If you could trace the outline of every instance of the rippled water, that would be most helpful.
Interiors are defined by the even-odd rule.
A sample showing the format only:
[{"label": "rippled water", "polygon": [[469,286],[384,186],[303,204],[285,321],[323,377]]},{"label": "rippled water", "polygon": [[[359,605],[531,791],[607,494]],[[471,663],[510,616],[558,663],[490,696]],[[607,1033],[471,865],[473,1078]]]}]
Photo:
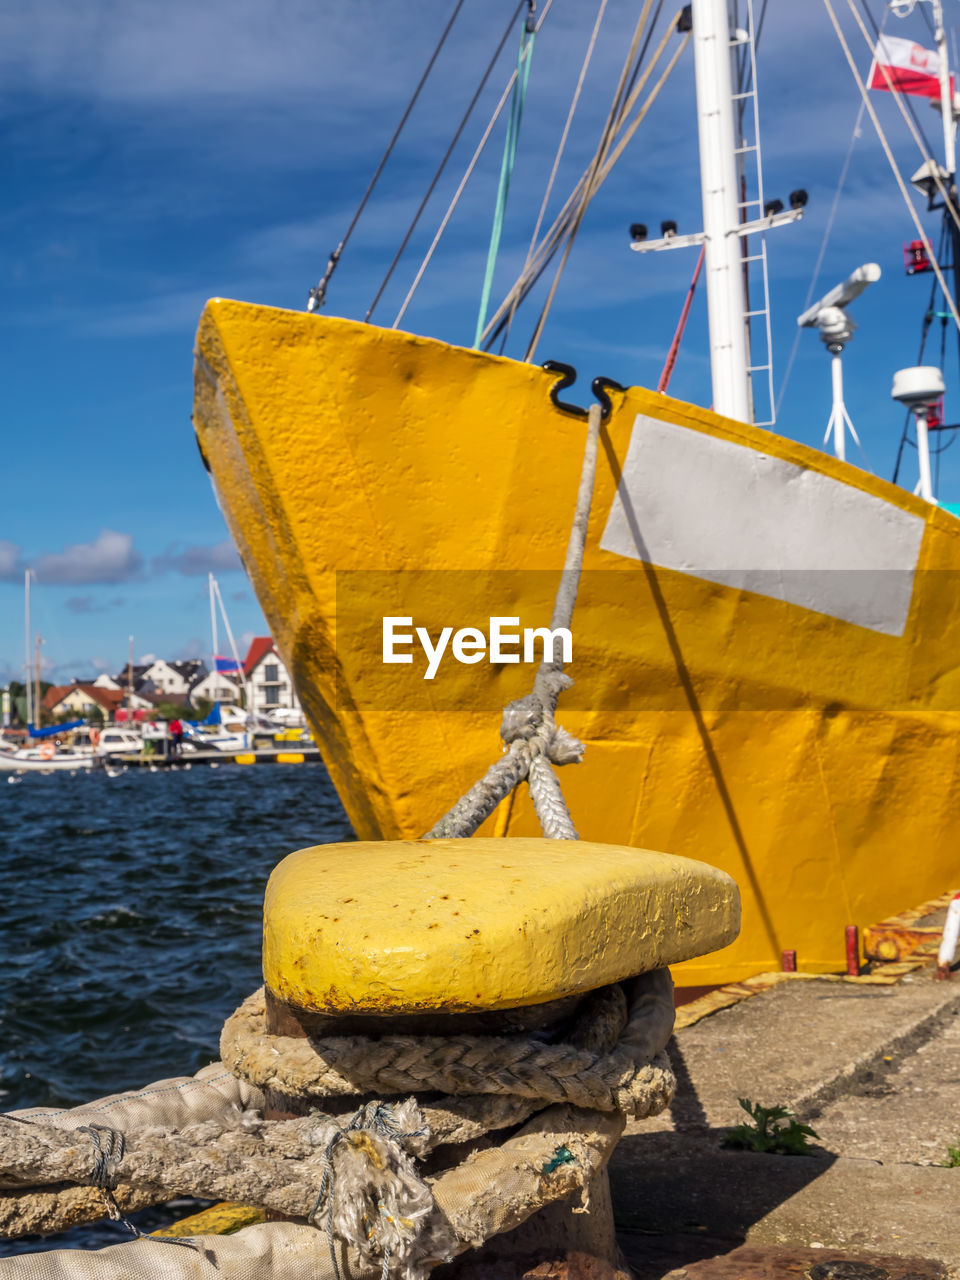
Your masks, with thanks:
[{"label": "rippled water", "polygon": [[[103,1094],[194,1071],[218,1056],[218,1034],[225,1016],[260,982],[261,903],[268,872],[286,853],[310,844],[353,838],[346,817],[322,765],[253,768],[230,765],[169,773],[132,770],[112,780],[103,774],[30,776],[13,785],[0,780],[0,964],[0,1107],[4,1110],[41,1105],[71,1106]],[[116,1224],[101,1224],[37,1242],[0,1242],[0,1252],[113,1243],[127,1236]],[[188,1211],[148,1210],[137,1219],[144,1231]]]}]

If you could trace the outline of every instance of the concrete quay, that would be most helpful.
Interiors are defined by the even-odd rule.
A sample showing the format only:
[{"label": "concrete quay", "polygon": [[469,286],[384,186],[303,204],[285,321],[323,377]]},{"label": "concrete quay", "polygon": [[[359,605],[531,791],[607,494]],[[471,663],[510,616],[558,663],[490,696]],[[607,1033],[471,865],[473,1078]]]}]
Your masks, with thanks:
[{"label": "concrete quay", "polygon": [[[856,979],[790,978],[691,1023],[697,1005],[682,1008],[669,1050],[679,1082],[675,1101],[664,1115],[630,1125],[611,1162],[613,1200],[621,1246],[638,1280],[718,1280],[808,1276],[813,1280],[935,1280],[960,1276],[960,1168],[946,1167],[949,1147],[960,1144],[960,972],[950,981],[937,981],[930,962],[908,972],[910,965],[878,966],[876,974]],[[809,1156],[771,1155],[724,1148],[728,1128],[748,1119],[737,1099],[788,1107],[818,1132]]]}]

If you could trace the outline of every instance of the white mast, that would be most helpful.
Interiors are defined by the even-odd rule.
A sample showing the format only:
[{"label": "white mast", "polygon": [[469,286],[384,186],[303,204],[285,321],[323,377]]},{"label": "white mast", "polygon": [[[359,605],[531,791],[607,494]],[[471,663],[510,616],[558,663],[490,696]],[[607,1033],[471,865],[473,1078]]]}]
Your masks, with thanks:
[{"label": "white mast", "polygon": [[134,635],[128,636],[128,661],[127,684],[127,715],[126,722],[128,726],[133,724],[133,665],[134,643]]},{"label": "white mast", "polygon": [[25,660],[26,682],[26,713],[28,725],[34,723],[32,677],[31,644],[30,599],[30,581],[32,570],[28,568],[25,572]]},{"label": "white mast", "polygon": [[218,650],[218,641],[215,591],[216,587],[213,572],[208,573],[208,584],[211,619],[212,661],[212,669],[214,676],[214,684],[215,698],[219,686],[217,678],[218,674],[217,662]]},{"label": "white mast", "polygon": [[731,70],[730,31],[727,0],[692,0],[693,35],[699,130],[699,144],[709,333],[714,411],[744,422],[750,421],[750,396],[747,363],[741,247],[738,233],[741,221],[738,205]]},{"label": "white mast", "polygon": [[944,139],[945,167],[948,175],[952,178],[956,171],[955,138],[955,126],[952,96],[950,89],[950,75],[946,35],[943,23],[943,13],[941,0],[932,0],[934,13],[935,33],[939,64],[940,102]]},{"label": "white mast", "polygon": [[[942,371],[930,366],[917,366],[894,373],[893,399],[905,404],[914,414],[917,437],[919,480],[914,491],[929,502],[936,503],[931,472],[928,419],[944,391]],[[943,21],[942,0],[930,0],[933,12],[938,62],[940,105],[944,142],[944,166],[947,176],[946,202],[956,204],[955,188],[956,162],[954,104],[951,92],[947,41]],[[932,174],[925,174],[926,164],[914,176],[912,183],[926,195],[931,203],[936,183]],[[911,15],[919,0],[889,0],[889,7],[899,18]],[[955,263],[958,249],[956,230],[951,228]],[[933,173],[938,168],[934,160]]]},{"label": "white mast", "polygon": [[[769,319],[765,248],[758,255],[742,254],[742,239],[801,218],[808,196],[803,188],[790,192],[788,211],[781,200],[764,201],[760,176],[759,134],[756,113],[756,76],[749,91],[733,94],[731,45],[751,42],[751,68],[755,52],[751,5],[748,0],[749,31],[737,31],[732,39],[727,0],[692,0],[691,19],[694,49],[703,220],[704,231],[677,235],[675,223],[662,223],[663,238],[648,241],[643,223],[631,226],[631,250],[640,253],[704,245],[713,408],[718,413],[745,422],[753,421],[751,374],[770,369]],[[740,200],[734,106],[748,98],[754,101],[755,140],[739,149],[754,154],[757,166],[757,198]],[[750,367],[747,339],[748,318],[767,316],[767,363]],[[763,264],[764,307],[748,310],[744,272],[744,263],[760,259]],[[745,218],[748,207],[757,205],[758,217]]]},{"label": "white mast", "polygon": [[[211,599],[211,611],[214,646],[216,650],[217,639],[216,604],[218,604],[226,630],[231,651],[237,670],[238,677],[249,718],[251,710],[249,692],[244,671],[220,590],[219,585],[211,572],[209,576]],[[213,659],[216,666],[216,652]]]}]

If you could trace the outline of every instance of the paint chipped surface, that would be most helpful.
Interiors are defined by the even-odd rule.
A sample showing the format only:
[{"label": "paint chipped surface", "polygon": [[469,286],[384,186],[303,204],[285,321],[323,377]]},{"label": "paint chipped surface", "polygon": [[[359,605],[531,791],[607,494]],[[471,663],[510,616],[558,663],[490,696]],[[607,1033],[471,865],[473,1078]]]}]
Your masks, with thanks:
[{"label": "paint chipped surface", "polygon": [[[269,989],[290,1006],[326,1014],[389,1014],[514,1008],[558,999],[715,950],[734,940],[739,926],[739,895],[732,878],[705,863],[629,847],[524,838],[509,841],[475,838],[469,841],[379,842],[319,846],[292,853],[272,872],[264,907],[264,976]],[[522,894],[511,895],[519,880]]]}]

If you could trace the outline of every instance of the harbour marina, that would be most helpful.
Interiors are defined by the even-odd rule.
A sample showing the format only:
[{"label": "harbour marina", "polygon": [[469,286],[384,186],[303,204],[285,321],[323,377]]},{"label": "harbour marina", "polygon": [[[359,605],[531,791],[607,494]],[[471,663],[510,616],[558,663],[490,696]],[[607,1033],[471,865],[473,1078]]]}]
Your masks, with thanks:
[{"label": "harbour marina", "polygon": [[[852,0],[841,23],[832,0],[823,9],[915,228],[904,270],[931,283],[917,364],[893,369],[893,400],[907,415],[892,481],[852,463],[851,303],[862,318],[888,279],[877,263],[849,264],[816,303],[817,263],[798,327],[816,329],[831,359],[830,454],[776,432],[768,242],[794,234],[813,202],[806,186],[776,178],[784,198],[770,198],[761,161],[757,56],[767,6],[699,0],[673,16],[644,0],[602,81],[601,127],[551,224],[550,197],[608,6],[601,0],[528,250],[498,301],[497,267],[534,53],[554,5],[520,4],[363,320],[329,314],[350,258],[344,251],[465,5],[457,0],[397,129],[303,310],[214,297],[203,310],[196,339],[193,430],[231,539],[222,550],[167,546],[147,572],[208,579],[212,677],[247,674],[211,565],[245,569],[307,717],[324,770],[254,770],[259,710],[246,687],[233,718],[149,716],[137,755],[158,777],[128,771],[120,749],[103,775],[22,780],[7,796],[153,788],[157,797],[234,791],[232,821],[248,835],[253,801],[274,788],[295,808],[294,781],[333,783],[350,829],[297,836],[257,874],[263,897],[262,984],[233,993],[212,946],[199,967],[234,995],[206,1063],[87,1094],[78,1108],[40,1097],[0,1119],[0,1222],[14,1240],[190,1197],[238,1204],[97,1256],[44,1259],[79,1276],[115,1259],[126,1276],[193,1276],[201,1253],[224,1273],[314,1273],[331,1280],[492,1274],[620,1278],[657,1267],[652,1251],[624,1258],[629,1140],[694,1121],[767,1156],[778,1144],[807,1159],[821,1109],[888,1060],[928,1080],[913,1050],[949,1039],[956,944],[956,582],[960,524],[942,495],[941,455],[957,430],[940,403],[959,315],[947,271],[960,260],[953,89],[942,5],[933,0],[932,49],[870,31]],[[579,346],[587,378],[543,347],[562,275],[589,210],[632,140],[676,75],[694,82],[702,202],[694,228],[623,221],[620,247],[643,283],[686,248],[698,254],[676,333],[658,382],[610,366],[616,342]],[[400,324],[507,102],[506,136],[473,347]],[[515,67],[392,327],[373,314],[511,33],[520,40]],[[778,1012],[829,1039],[841,999],[875,1002],[860,1057],[831,1054],[819,1092],[776,1074]],[[904,96],[927,96],[939,109],[943,165],[918,128],[924,209],[911,199],[870,94],[913,121]],[[702,272],[712,384],[696,406],[668,393]],[[122,536],[105,531],[95,544],[25,565],[26,590],[100,555],[125,582],[145,571]],[[897,1275],[909,1262],[881,1229],[862,1258],[777,1257],[780,1273]],[[530,666],[489,653],[481,624],[499,618],[571,641]],[[733,1050],[742,1022],[749,1052],[714,1099],[696,1064],[700,1020]],[[408,620],[428,664],[384,661],[383,619]],[[936,1225],[908,1265],[938,1276],[956,1260]],[[728,1094],[746,1079],[765,1092],[739,1103],[756,1127],[731,1122]],[[839,1251],[848,1217],[793,1245]],[[927,900],[945,919],[903,929],[903,906]],[[692,1156],[709,1181],[725,1160],[708,1140]],[[873,60],[868,89],[849,47],[859,31]],[[267,748],[273,763],[305,758],[285,740]],[[674,980],[706,991],[675,1011]],[[27,660],[39,677],[42,647],[27,624]],[[13,1253],[0,1266],[15,1280],[35,1265]],[[920,23],[925,5],[898,0],[893,14]],[[924,928],[941,927],[935,978]],[[132,640],[126,670],[127,713],[134,713]],[[541,312],[518,346],[537,287]],[[885,966],[877,953],[894,939],[902,954]],[[926,340],[940,321],[939,365]],[[162,837],[182,820],[174,799]],[[748,1194],[760,1215],[762,1173]],[[935,246],[923,218],[941,223]]]}]

